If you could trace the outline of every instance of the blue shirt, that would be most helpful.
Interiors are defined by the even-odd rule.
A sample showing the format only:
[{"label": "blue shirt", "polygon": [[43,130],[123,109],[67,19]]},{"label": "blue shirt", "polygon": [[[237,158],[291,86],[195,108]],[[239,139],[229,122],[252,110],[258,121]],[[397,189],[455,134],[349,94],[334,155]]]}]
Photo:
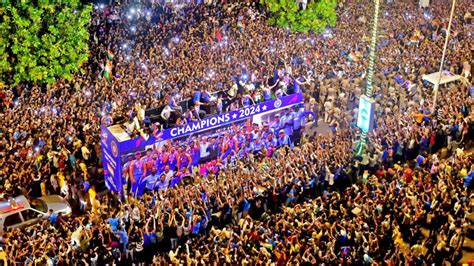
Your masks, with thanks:
[{"label": "blue shirt", "polygon": [[179,184],[182,178],[181,175],[176,175],[172,180],[171,178],[170,185],[168,186],[173,187]]},{"label": "blue shirt", "polygon": [[469,187],[469,186],[472,181],[473,175],[474,177],[474,172],[470,172],[469,174],[464,177],[464,185],[465,187]]},{"label": "blue shirt", "polygon": [[382,161],[386,161],[386,160],[388,157],[388,153],[387,149],[384,149],[382,156]]},{"label": "blue shirt", "polygon": [[196,91],[195,93],[194,91],[193,100],[194,103],[202,101],[201,100],[201,93],[200,91]]},{"label": "blue shirt", "polygon": [[251,104],[251,100],[250,96],[246,95],[245,97],[244,95],[243,101],[243,105],[246,106],[250,106]]},{"label": "blue shirt", "polygon": [[271,144],[273,147],[277,147],[278,145],[278,143],[276,139],[274,138],[269,139],[271,140],[266,139],[264,145],[265,143],[265,146],[267,149],[270,148]]},{"label": "blue shirt", "polygon": [[126,231],[124,230],[122,230],[118,232],[120,239],[120,243],[125,244],[129,243],[128,242],[128,236]]},{"label": "blue shirt", "polygon": [[245,135],[239,135],[237,138],[239,146],[239,147],[243,147],[241,146],[245,143],[246,139]]},{"label": "blue shirt", "polygon": [[293,148],[292,145],[291,141],[288,135],[285,134],[283,138],[279,137],[277,141],[279,147],[280,147],[287,145],[291,147],[289,148]]},{"label": "blue shirt", "polygon": [[84,192],[87,192],[88,191],[90,187],[90,183],[88,181],[84,181],[83,184],[84,188]]},{"label": "blue shirt", "polygon": [[257,143],[254,142],[250,143],[250,148],[253,152],[257,152],[260,151],[261,147],[262,147],[263,143],[259,141],[255,142]]},{"label": "blue shirt", "polygon": [[107,113],[109,113],[110,112],[112,108],[110,107],[112,107],[110,103],[108,102],[107,101],[105,105]]},{"label": "blue shirt", "polygon": [[169,106],[173,108],[174,106],[175,108],[175,102],[174,98],[171,98],[168,104]]},{"label": "blue shirt", "polygon": [[210,95],[209,93],[205,91],[202,96],[202,97],[204,101],[205,102],[209,102],[210,100]]},{"label": "blue shirt", "polygon": [[34,259],[32,255],[30,255],[25,261],[25,265],[27,265],[35,261],[34,260]]},{"label": "blue shirt", "polygon": [[296,130],[300,129],[301,127],[303,116],[303,109],[300,108],[295,114],[294,112],[293,119],[293,128]]},{"label": "blue shirt", "polygon": [[280,129],[281,129],[282,123],[283,121],[281,120],[279,121],[274,121],[272,125],[270,127],[273,131],[274,134],[278,134]]},{"label": "blue shirt", "polygon": [[194,226],[193,227],[193,234],[198,234],[199,232],[199,230],[201,226],[201,222],[199,222]]},{"label": "blue shirt", "polygon": [[291,189],[288,194],[288,198],[289,200],[293,200],[295,197],[294,196],[295,192],[294,189]]},{"label": "blue shirt", "polygon": [[156,185],[156,188],[159,190],[166,189],[168,186],[168,181],[166,180],[163,181],[159,180]]},{"label": "blue shirt", "polygon": [[267,139],[268,134],[272,131],[270,129],[266,131],[263,131],[262,133],[262,137],[263,139]]},{"label": "blue shirt", "polygon": [[110,224],[112,231],[116,231],[119,224],[119,219],[117,218],[109,218],[108,221],[109,225]]},{"label": "blue shirt", "polygon": [[53,212],[49,217],[48,220],[49,221],[53,223],[56,223],[57,218],[57,214]]},{"label": "blue shirt", "polygon": [[294,121],[293,122],[294,112],[287,114],[283,116],[282,115],[281,121],[283,126],[285,127],[283,128],[286,136],[287,134],[288,136],[292,135],[293,131],[293,127]]},{"label": "blue shirt", "polygon": [[294,93],[301,93],[300,84],[297,82],[301,80],[301,77],[298,78],[294,79]]},{"label": "blue shirt", "polygon": [[264,89],[266,90],[263,91],[263,95],[264,101],[268,101],[271,100],[271,90]]},{"label": "blue shirt", "polygon": [[251,205],[251,204],[248,200],[244,199],[243,204],[243,211],[248,211],[250,209]]},{"label": "blue shirt", "polygon": [[246,146],[242,148],[238,151],[238,156],[241,158],[243,158],[247,156],[250,151],[251,153],[251,148],[248,146]]},{"label": "blue shirt", "polygon": [[141,181],[143,182],[145,187],[150,190],[153,190],[155,185],[156,181],[159,180],[160,176],[158,173],[153,174],[155,175],[152,174],[148,176],[143,180]]},{"label": "blue shirt", "polygon": [[418,166],[422,165],[425,158],[423,156],[419,155],[418,155],[416,159],[417,165]]},{"label": "blue shirt", "polygon": [[199,162],[200,158],[200,151],[199,147],[197,148],[193,148],[191,151],[191,157],[192,159],[191,166],[197,166]]}]

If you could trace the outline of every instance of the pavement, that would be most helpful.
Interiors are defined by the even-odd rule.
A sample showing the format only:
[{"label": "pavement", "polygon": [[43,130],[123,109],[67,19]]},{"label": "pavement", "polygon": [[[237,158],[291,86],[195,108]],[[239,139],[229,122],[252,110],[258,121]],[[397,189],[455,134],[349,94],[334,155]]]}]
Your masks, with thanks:
[{"label": "pavement", "polygon": [[318,126],[316,127],[310,126],[312,125],[307,125],[306,131],[310,136],[315,134],[326,135],[330,134],[331,132],[331,130],[328,124],[322,120],[324,119],[319,119],[318,122]]}]

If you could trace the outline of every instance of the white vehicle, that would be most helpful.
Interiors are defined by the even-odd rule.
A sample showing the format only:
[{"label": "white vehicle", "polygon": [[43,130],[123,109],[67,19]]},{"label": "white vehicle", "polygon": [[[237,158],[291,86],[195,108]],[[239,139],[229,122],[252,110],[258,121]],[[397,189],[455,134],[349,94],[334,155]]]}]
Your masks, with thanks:
[{"label": "white vehicle", "polygon": [[71,208],[68,202],[60,196],[56,195],[48,195],[50,196],[45,196],[35,199],[29,200],[24,196],[19,196],[6,201],[0,201],[0,232],[17,228],[24,228],[35,224],[40,221],[47,219],[49,216],[48,212],[51,208],[53,212],[63,216],[67,216],[71,214]]}]

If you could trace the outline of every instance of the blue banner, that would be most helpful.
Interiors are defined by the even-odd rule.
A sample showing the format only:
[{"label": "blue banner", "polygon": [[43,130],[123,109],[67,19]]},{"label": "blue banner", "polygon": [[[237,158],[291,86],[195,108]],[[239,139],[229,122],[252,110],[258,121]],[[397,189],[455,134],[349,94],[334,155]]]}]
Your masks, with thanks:
[{"label": "blue banner", "polygon": [[102,154],[104,173],[105,183],[108,189],[117,193],[122,193],[123,189],[121,162],[121,155],[117,141],[109,130],[105,127],[101,127],[101,142]]},{"label": "blue banner", "polygon": [[366,133],[372,130],[373,129],[374,117],[375,102],[373,99],[368,97],[364,95],[362,95],[359,100],[359,108],[357,121],[357,125],[362,131]]},{"label": "blue banner", "polygon": [[264,102],[236,110],[203,119],[198,121],[194,121],[184,126],[171,128],[161,131],[154,136],[150,136],[146,141],[142,136],[137,138],[119,143],[121,152],[126,152],[150,145],[160,141],[178,138],[205,131],[243,120],[256,115],[288,107],[303,102],[303,97],[302,93],[297,93],[278,99]]},{"label": "blue banner", "polygon": [[202,120],[193,122],[181,127],[177,127],[163,131],[162,138],[165,139],[171,139],[181,137],[218,127],[241,120],[244,120],[255,115],[256,115],[284,107],[296,103],[301,102],[303,98],[302,94],[295,94],[290,96],[284,97],[281,99],[269,101],[244,108],[215,116],[210,117]]}]

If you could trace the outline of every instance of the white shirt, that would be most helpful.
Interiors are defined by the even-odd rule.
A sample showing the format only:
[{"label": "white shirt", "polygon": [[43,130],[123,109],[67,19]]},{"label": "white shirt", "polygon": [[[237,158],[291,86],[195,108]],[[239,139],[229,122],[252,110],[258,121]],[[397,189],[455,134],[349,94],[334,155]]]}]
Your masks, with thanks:
[{"label": "white shirt", "polygon": [[90,152],[86,146],[82,146],[81,150],[83,158],[85,159],[83,160],[88,160],[89,158]]},{"label": "white shirt", "polygon": [[137,115],[140,121],[143,121],[145,117],[145,109],[141,108],[140,107],[137,113]]},{"label": "white shirt", "polygon": [[171,107],[168,105],[166,105],[163,109],[161,113],[161,115],[163,119],[168,120],[170,116],[170,112],[172,111]]},{"label": "white shirt", "polygon": [[209,156],[210,153],[207,150],[208,146],[209,148],[209,143],[207,142],[203,143],[200,143],[200,158],[204,158],[208,156]]},{"label": "white shirt", "polygon": [[167,173],[164,172],[166,179],[168,182],[170,181],[174,174],[175,173],[171,170]]},{"label": "white shirt", "polygon": [[324,106],[326,110],[327,111],[331,111],[332,107],[333,109],[333,105],[330,101],[326,101],[324,105]]},{"label": "white shirt", "polygon": [[415,144],[415,139],[411,139],[408,146],[409,149],[413,149]]},{"label": "white shirt", "polygon": [[254,84],[252,83],[248,83],[250,84],[245,85],[245,88],[249,91],[253,91],[255,88]]},{"label": "white shirt", "polygon": [[138,221],[140,220],[140,209],[139,211],[138,207],[134,206],[136,207],[132,210],[132,215],[131,215],[133,220]]},{"label": "white shirt", "polygon": [[79,226],[79,228],[71,234],[71,243],[74,247],[74,242],[77,247],[80,245],[80,238],[83,227],[81,226]]}]

